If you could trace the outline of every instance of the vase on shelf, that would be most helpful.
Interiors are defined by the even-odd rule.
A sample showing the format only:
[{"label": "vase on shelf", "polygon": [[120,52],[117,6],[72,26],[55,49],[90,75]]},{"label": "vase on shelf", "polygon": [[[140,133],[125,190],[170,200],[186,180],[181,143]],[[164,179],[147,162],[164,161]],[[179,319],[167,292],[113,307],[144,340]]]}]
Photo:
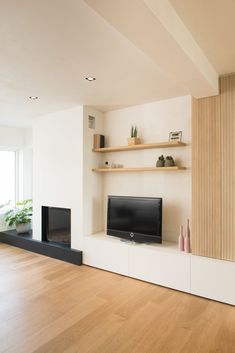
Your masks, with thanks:
[{"label": "vase on shelf", "polygon": [[156,167],[164,167],[165,165],[165,159],[163,155],[161,155],[160,157],[159,155],[157,162],[156,163]]},{"label": "vase on shelf", "polygon": [[186,233],[185,238],[185,251],[186,253],[190,253],[190,231],[189,222],[189,218],[187,221]]},{"label": "vase on shelf", "polygon": [[175,162],[172,156],[167,156],[165,160],[165,167],[170,167],[175,166]]},{"label": "vase on shelf", "polygon": [[178,246],[180,251],[184,251],[184,240],[183,231],[183,227],[181,224],[180,227],[178,241]]}]

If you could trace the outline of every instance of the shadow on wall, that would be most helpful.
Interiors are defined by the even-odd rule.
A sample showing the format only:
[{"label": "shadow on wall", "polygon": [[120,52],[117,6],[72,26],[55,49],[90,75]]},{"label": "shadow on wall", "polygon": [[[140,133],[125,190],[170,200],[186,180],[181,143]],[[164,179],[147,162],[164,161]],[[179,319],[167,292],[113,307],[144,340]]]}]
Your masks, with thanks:
[{"label": "shadow on wall", "polygon": [[100,199],[94,198],[92,198],[92,203],[91,218],[92,222],[90,226],[90,233],[94,233],[99,232],[104,230],[104,226],[103,219],[104,218],[103,211],[103,198],[98,198]]},{"label": "shadow on wall", "polygon": [[165,202],[163,208],[163,240],[168,241],[172,241],[176,242],[178,238],[179,230],[179,226],[182,224],[185,230],[187,218],[185,220],[183,214],[185,213],[178,203],[177,204]]}]

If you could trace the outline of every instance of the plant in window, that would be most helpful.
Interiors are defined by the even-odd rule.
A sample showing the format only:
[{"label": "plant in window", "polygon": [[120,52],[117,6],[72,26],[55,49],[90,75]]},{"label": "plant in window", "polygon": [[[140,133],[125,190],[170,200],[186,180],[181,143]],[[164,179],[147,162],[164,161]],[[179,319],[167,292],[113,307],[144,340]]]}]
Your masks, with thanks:
[{"label": "plant in window", "polygon": [[17,202],[15,207],[13,207],[7,212],[6,213],[6,219],[5,217],[6,222],[10,227],[12,226],[16,226],[16,229],[17,233],[28,233],[30,229],[32,216],[32,209],[33,211],[32,204],[32,199],[28,199]]}]

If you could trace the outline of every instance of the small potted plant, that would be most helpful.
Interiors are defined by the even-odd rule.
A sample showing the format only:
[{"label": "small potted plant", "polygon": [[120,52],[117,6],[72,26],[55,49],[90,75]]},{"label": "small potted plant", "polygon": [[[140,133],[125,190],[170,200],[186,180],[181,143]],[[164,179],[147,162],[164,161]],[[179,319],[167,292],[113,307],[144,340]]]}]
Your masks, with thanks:
[{"label": "small potted plant", "polygon": [[18,234],[27,233],[29,232],[31,228],[32,210],[32,199],[28,199],[21,201],[17,202],[15,207],[13,207],[8,211],[6,213],[6,217],[5,219],[9,227],[16,226],[16,230]]},{"label": "small potted plant", "polygon": [[131,131],[131,136],[132,137],[128,138],[128,145],[135,145],[140,143],[140,139],[136,136],[138,136],[138,131],[136,125],[135,128],[132,124]]},{"label": "small potted plant", "polygon": [[164,167],[165,165],[165,160],[163,155],[161,155],[160,157],[159,155],[156,165],[156,167]]},{"label": "small potted plant", "polygon": [[172,156],[167,156],[165,162],[165,167],[168,167],[175,166],[175,164],[174,160]]}]

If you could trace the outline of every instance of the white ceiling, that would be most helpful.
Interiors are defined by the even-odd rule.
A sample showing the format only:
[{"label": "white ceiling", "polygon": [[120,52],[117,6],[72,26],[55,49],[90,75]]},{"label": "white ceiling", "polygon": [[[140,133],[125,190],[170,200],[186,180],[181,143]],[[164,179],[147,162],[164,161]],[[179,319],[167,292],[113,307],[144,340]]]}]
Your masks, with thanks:
[{"label": "white ceiling", "polygon": [[[217,64],[210,57],[210,62],[201,50],[192,37],[174,37],[176,32],[167,22],[151,0],[121,0],[114,2],[107,0],[42,0],[38,1],[22,0],[0,0],[1,63],[0,68],[0,124],[28,126],[36,116],[72,107],[79,104],[92,105],[104,111],[126,106],[140,104],[187,94],[202,95],[211,95],[217,92],[217,74],[211,63],[218,69]],[[170,4],[167,0],[156,0],[157,3],[169,6],[163,10],[169,13],[181,29],[181,34],[188,34]],[[180,10],[180,1],[172,0],[184,22],[189,27],[188,19],[190,16]],[[97,81],[87,82],[84,78],[89,75],[95,76]],[[30,101],[28,97],[34,95],[41,97],[36,101]],[[198,44],[203,47],[197,37]],[[191,49],[186,51],[186,45]],[[187,0],[181,0],[186,4]]]},{"label": "white ceiling", "polygon": [[220,75],[235,72],[235,47],[234,43],[235,25],[235,0],[170,0],[176,11],[192,34],[194,38],[206,55],[213,66]]}]

